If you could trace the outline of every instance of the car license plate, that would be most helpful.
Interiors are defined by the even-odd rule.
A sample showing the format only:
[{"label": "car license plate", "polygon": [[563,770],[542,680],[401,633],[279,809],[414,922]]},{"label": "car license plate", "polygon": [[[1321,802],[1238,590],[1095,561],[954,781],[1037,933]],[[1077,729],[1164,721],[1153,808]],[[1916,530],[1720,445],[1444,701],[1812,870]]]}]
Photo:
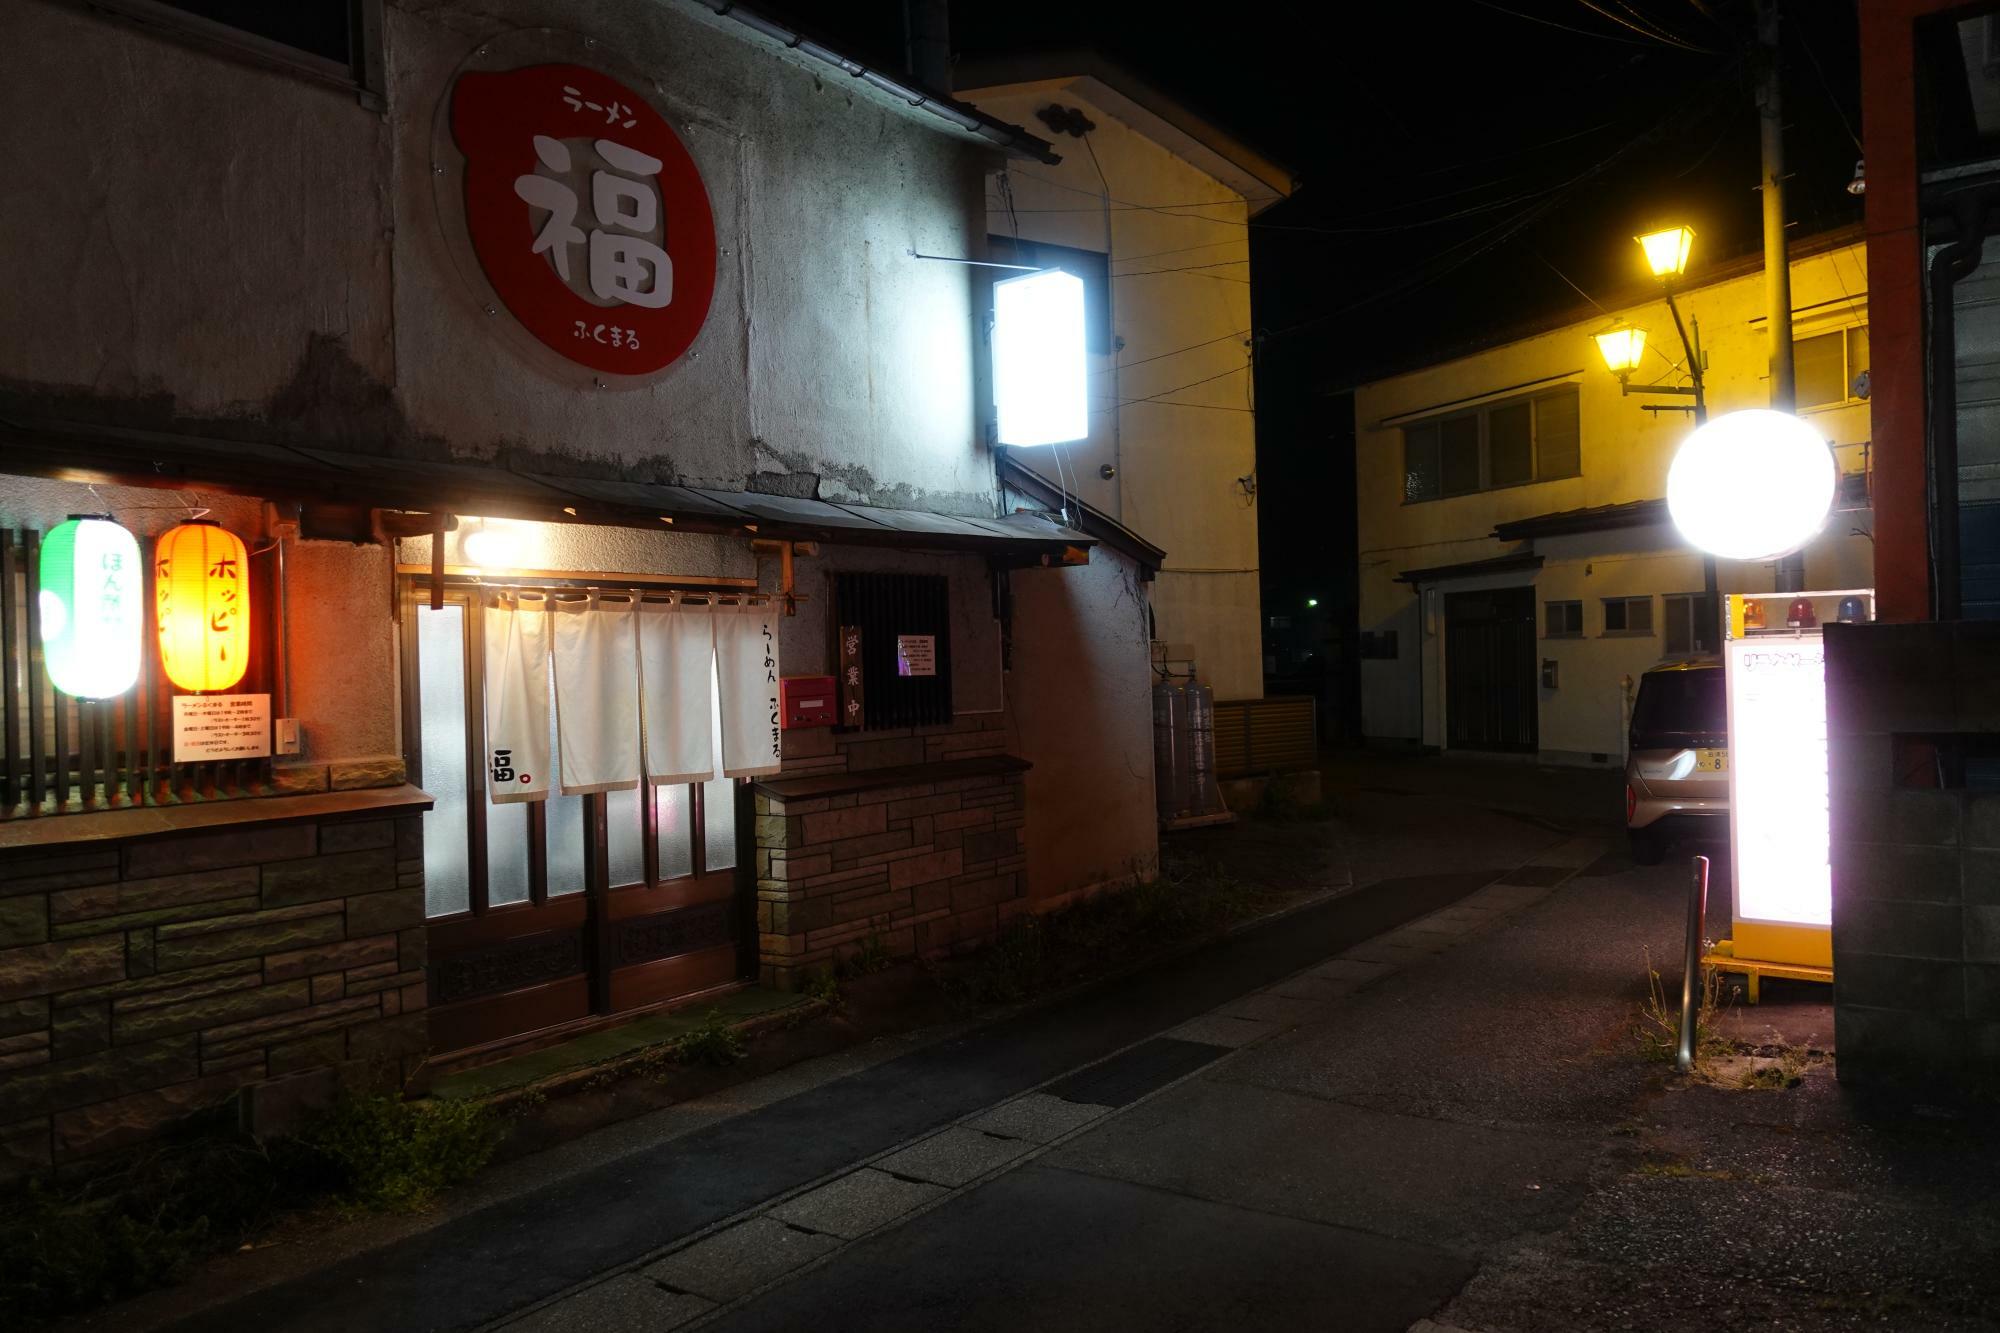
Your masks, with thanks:
[{"label": "car license plate", "polygon": [[1720,748],[1701,748],[1696,750],[1695,771],[1700,772],[1726,772],[1728,768],[1728,750]]}]

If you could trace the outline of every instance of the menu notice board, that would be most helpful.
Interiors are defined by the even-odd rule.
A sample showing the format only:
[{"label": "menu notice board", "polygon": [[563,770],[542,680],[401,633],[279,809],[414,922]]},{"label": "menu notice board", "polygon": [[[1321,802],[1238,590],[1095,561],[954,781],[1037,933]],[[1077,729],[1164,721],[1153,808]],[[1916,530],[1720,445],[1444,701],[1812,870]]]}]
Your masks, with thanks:
[{"label": "menu notice board", "polygon": [[936,675],[936,640],[934,635],[898,635],[896,652],[897,662],[897,675],[904,677],[930,677]]},{"label": "menu notice board", "polygon": [[271,753],[270,694],[218,694],[214,695],[178,695],[173,698],[174,763],[186,763],[268,757]]}]

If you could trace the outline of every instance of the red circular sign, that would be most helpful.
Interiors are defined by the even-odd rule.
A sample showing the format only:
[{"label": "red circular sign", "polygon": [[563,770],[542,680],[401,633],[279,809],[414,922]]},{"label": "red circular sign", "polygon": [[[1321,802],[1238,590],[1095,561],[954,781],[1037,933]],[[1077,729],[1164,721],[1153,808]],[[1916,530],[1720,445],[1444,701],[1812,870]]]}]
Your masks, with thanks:
[{"label": "red circular sign", "polygon": [[545,345],[581,365],[620,375],[645,375],[667,366],[688,349],[705,321],[715,286],[717,245],[710,202],[693,159],[663,118],[633,91],[602,73],[572,64],[547,64],[498,73],[474,72],[460,76],[451,98],[452,136],[464,156],[467,225],[482,269],[508,310]]}]

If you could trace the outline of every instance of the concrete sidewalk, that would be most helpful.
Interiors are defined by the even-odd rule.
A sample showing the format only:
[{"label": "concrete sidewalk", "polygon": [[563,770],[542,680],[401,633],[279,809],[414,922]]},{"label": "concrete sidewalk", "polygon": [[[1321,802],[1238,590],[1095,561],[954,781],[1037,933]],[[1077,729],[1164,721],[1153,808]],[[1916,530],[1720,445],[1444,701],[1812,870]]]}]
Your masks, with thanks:
[{"label": "concrete sidewalk", "polygon": [[[1692,1085],[1642,1058],[1630,1032],[1651,957],[1670,949],[1680,927],[1680,869],[1637,871],[1606,858],[1556,887],[1502,886],[1169,1034],[1209,1053],[1156,1052],[1154,1064],[1186,1066],[1137,1096],[1117,1097],[1118,1070],[1045,1091],[1033,1117],[972,1123],[970,1131],[1033,1139],[993,1148],[967,1138],[876,1163],[842,1198],[757,1220],[764,1231],[727,1232],[527,1314],[519,1328],[614,1328],[644,1301],[661,1301],[637,1326],[748,1329],[1275,1328],[1516,1330],[1782,1328],[1990,1329],[2000,1308],[2000,1142],[1982,1126],[1865,1112],[1842,1095],[1825,1063],[1784,1092]],[[735,1258],[775,1224],[810,1248],[788,1279],[760,1287]],[[1227,1021],[1274,1024],[1223,1052]]]}]

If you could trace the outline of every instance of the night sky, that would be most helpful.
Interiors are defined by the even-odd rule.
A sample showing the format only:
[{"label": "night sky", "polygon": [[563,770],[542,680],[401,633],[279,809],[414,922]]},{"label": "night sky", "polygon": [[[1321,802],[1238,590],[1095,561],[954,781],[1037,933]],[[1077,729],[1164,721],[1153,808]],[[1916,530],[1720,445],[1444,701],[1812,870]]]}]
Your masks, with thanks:
[{"label": "night sky", "polygon": [[[1695,270],[1760,248],[1757,119],[1752,94],[1752,0],[1441,0],[1428,4],[1326,6],[1316,27],[1301,6],[1162,6],[1154,0],[952,0],[953,47],[964,57],[1093,46],[1296,172],[1303,188],[1251,224],[1262,549],[1266,611],[1300,610],[1310,594],[1337,617],[1353,586],[1351,408],[1338,389],[1379,372],[1441,358],[1502,330],[1601,302],[1609,307],[1641,296],[1645,279],[1632,235],[1679,221],[1696,228]],[[1857,33],[1851,0],[1781,0],[1789,216],[1794,237],[1860,221],[1861,200],[1844,192],[1858,157]],[[847,0],[840,5],[783,5],[796,20],[888,65],[900,62],[901,6],[892,0]],[[1190,242],[1212,239],[1213,226],[1189,222]]]}]

